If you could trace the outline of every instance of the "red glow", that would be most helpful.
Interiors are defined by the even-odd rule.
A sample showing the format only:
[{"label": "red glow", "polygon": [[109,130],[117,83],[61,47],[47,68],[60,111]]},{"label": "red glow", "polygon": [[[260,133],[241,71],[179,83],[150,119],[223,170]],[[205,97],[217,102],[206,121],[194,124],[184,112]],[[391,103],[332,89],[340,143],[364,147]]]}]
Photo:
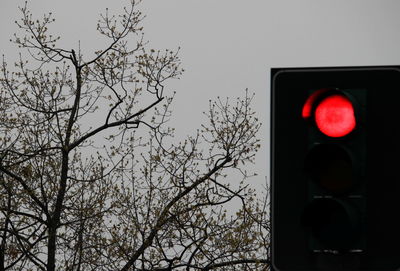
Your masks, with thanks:
[{"label": "red glow", "polygon": [[306,119],[307,118],[311,117],[312,113],[312,108],[315,101],[320,95],[321,94],[327,90],[328,89],[319,89],[310,95],[306,101],[302,109],[302,117]]},{"label": "red glow", "polygon": [[333,137],[340,137],[344,136],[348,134],[355,128],[356,124],[354,113],[354,109],[352,104],[346,97],[341,95],[335,94],[326,98],[319,103],[315,111],[315,119],[317,126],[321,132],[328,136]]}]

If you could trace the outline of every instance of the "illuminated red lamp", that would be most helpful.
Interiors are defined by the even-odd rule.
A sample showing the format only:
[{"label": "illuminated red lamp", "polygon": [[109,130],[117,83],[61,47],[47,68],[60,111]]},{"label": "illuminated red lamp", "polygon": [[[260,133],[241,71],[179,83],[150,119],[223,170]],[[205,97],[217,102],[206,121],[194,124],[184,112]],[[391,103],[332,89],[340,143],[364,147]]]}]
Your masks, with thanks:
[{"label": "illuminated red lamp", "polygon": [[[338,94],[334,94],[322,99],[315,108],[314,115],[315,122],[319,130],[324,134],[330,137],[341,137],[345,136],[354,130],[356,126],[356,122],[353,105],[349,99],[346,96]],[[312,94],[303,106],[303,113],[302,111],[303,118],[311,117],[313,105],[316,100],[323,91],[319,90]]]}]

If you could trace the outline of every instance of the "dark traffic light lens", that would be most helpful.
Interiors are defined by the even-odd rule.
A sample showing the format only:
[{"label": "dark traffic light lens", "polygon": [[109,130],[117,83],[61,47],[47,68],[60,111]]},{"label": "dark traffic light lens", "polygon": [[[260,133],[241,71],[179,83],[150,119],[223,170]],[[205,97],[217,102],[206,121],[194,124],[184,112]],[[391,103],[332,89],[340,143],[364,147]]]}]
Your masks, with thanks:
[{"label": "dark traffic light lens", "polygon": [[319,144],[313,148],[307,156],[306,165],[306,169],[312,180],[318,184],[321,187],[334,194],[340,194],[346,192],[351,188],[352,188],[355,182],[353,175],[353,169],[352,160],[346,150],[339,146],[334,144]]},{"label": "dark traffic light lens", "polygon": [[355,207],[349,204],[333,198],[321,198],[319,199],[315,199],[305,210],[303,217],[303,224],[311,228],[311,231],[314,236],[318,240],[329,249],[343,250],[350,249],[360,234],[360,217]]}]

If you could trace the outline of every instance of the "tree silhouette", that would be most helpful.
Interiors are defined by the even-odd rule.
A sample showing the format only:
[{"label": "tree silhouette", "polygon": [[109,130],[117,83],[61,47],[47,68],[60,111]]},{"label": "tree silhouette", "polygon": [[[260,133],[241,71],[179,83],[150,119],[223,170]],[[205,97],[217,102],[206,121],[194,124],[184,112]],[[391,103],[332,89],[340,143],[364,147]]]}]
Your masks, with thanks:
[{"label": "tree silhouette", "polygon": [[[254,161],[255,154],[260,145],[256,135],[260,125],[250,105],[253,96],[246,91],[246,97],[232,101],[220,99],[210,102],[209,110],[204,113],[208,120],[195,134],[178,143],[174,139],[174,129],[168,126],[174,94],[164,89],[167,80],[179,78],[182,73],[178,51],[148,49],[143,37],[141,23],[143,16],[137,9],[138,1],[132,1],[119,15],[102,14],[96,30],[109,41],[101,50],[95,51],[93,57],[85,57],[79,47],[75,50],[59,48],[57,44],[59,37],[49,34],[48,28],[54,20],[50,12],[39,20],[33,17],[26,4],[20,8],[23,17],[17,23],[21,33],[11,40],[25,51],[13,67],[9,67],[3,55],[1,71],[0,111],[0,270],[269,270],[269,221],[267,217],[267,199],[259,201],[256,194],[245,182],[251,174],[246,172],[246,166]],[[240,180],[231,180],[232,172],[240,172]],[[232,213],[229,207],[234,203],[240,206]]]}]

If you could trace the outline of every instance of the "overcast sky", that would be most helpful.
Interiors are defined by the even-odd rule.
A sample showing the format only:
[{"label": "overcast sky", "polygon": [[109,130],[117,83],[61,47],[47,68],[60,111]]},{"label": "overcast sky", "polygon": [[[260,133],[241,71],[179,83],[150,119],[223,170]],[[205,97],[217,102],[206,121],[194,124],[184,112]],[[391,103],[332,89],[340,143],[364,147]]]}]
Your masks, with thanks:
[{"label": "overcast sky", "polygon": [[[263,123],[260,135],[263,146],[257,158],[256,167],[260,177],[253,182],[262,184],[269,173],[269,115],[270,67],[332,66],[383,65],[393,65],[400,64],[400,0],[245,0],[144,0],[139,7],[147,17],[144,22],[146,37],[150,42],[150,47],[158,49],[181,47],[181,57],[186,71],[181,80],[172,82],[169,89],[177,91],[174,110],[174,126],[181,135],[192,133],[198,128],[201,112],[207,109],[209,99],[228,96],[232,98],[243,95],[245,87],[257,94],[253,105]],[[45,12],[52,11],[57,19],[55,26],[50,30],[62,37],[61,44],[66,47],[77,48],[79,39],[84,50],[99,49],[96,39],[97,34],[95,30],[98,16],[107,7],[117,11],[128,1],[121,0],[32,0],[27,2],[34,13],[39,17]],[[16,48],[8,41],[17,28],[13,22],[19,18],[18,6],[24,3],[19,0],[0,0],[0,49],[9,61],[16,58]]]}]

